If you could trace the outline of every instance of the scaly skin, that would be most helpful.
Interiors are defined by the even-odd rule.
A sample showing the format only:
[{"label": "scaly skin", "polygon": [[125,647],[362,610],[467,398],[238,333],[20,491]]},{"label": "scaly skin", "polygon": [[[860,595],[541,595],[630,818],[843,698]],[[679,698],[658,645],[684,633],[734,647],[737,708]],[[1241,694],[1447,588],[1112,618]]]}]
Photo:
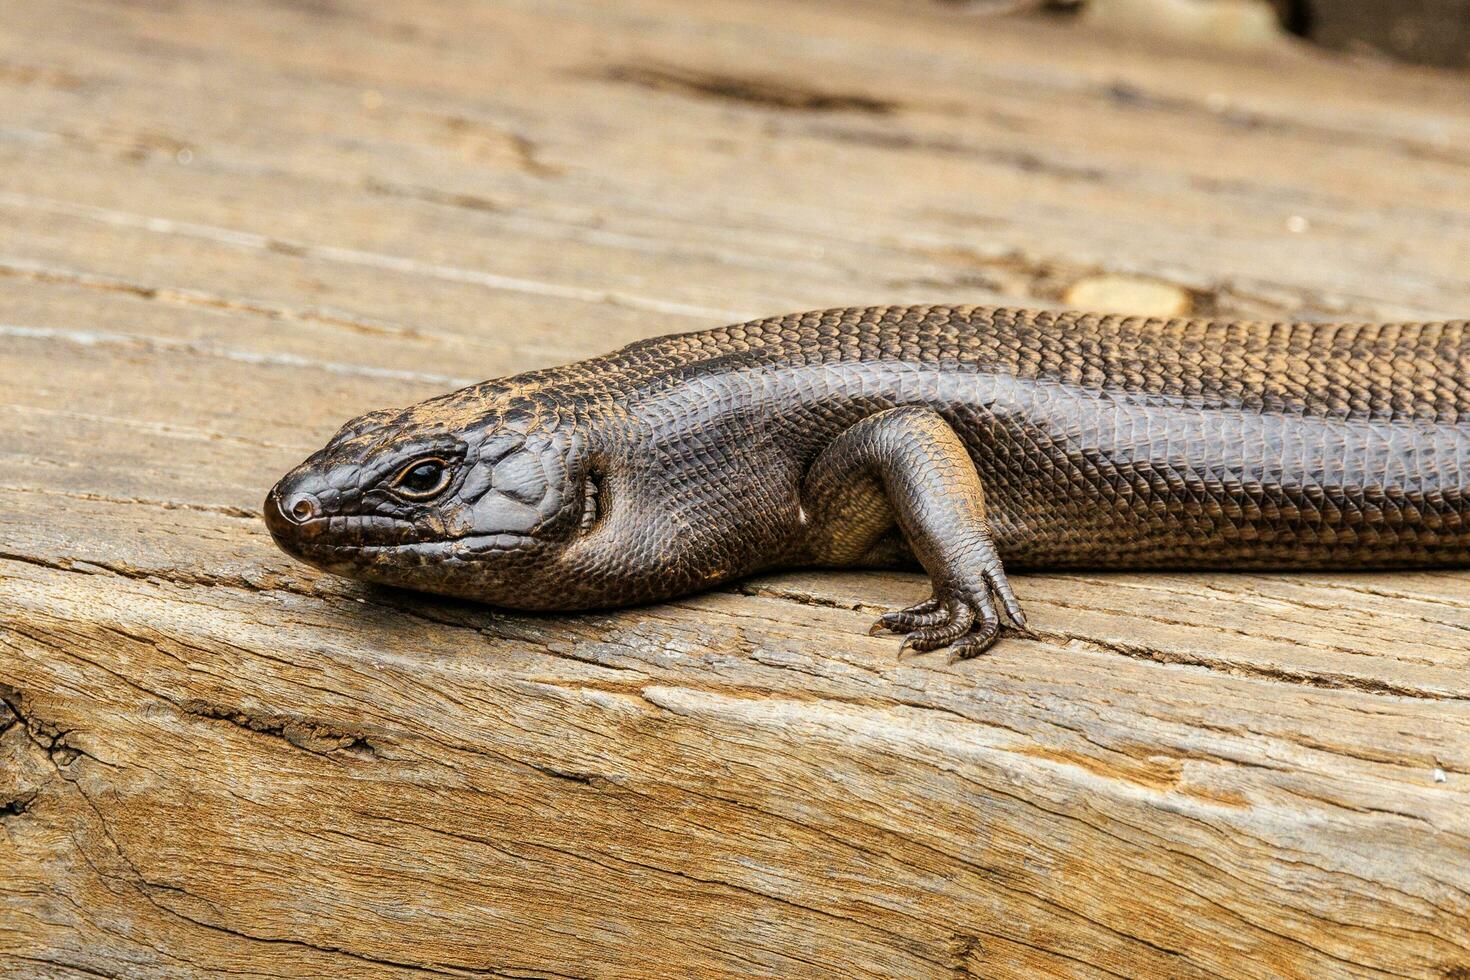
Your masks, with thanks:
[{"label": "scaly skin", "polygon": [[934,584],[930,601],[879,620],[920,651],[948,645],[956,657],[982,652],[998,634],[1000,610],[1024,623],[1001,564],[1014,568],[1380,568],[1470,563],[1470,330],[1465,322],[1371,325],[1168,321],[986,308],[910,307],[814,312],[639,342],[604,357],[469,387],[400,411],[375,412],[354,421],[271,490],[264,513],[275,540],[296,557],[340,575],[525,609],[579,609],[657,601],[776,567],[923,565]]}]

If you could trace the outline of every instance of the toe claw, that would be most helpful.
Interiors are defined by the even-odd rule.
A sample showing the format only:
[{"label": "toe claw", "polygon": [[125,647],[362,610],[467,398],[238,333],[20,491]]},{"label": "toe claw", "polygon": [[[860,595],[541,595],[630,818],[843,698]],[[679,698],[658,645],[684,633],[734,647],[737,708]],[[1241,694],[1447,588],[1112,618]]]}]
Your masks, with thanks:
[{"label": "toe claw", "polygon": [[1003,616],[1023,631],[1027,631],[1025,617],[1003,576],[986,575],[972,587],[940,588],[926,601],[904,609],[883,614],[869,630],[871,636],[887,631],[905,636],[899,651],[900,658],[946,647],[950,663],[984,654],[1000,635]]},{"label": "toe claw", "polygon": [[943,627],[931,627],[916,630],[907,637],[905,644],[911,647],[915,652],[926,653],[945,645],[946,641],[942,633]]},{"label": "toe claw", "polygon": [[977,648],[975,644],[965,643],[956,643],[949,648],[947,655],[947,663],[951,665],[980,656],[985,652],[984,648]]}]

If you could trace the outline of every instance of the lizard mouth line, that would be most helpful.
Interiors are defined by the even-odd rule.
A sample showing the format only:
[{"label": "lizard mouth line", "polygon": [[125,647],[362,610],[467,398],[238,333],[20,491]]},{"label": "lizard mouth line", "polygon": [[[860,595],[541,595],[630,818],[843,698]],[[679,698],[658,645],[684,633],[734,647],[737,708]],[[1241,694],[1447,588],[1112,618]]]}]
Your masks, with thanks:
[{"label": "lizard mouth line", "polygon": [[348,554],[400,554],[417,550],[428,555],[460,545],[480,546],[484,551],[508,551],[537,541],[535,535],[513,532],[491,532],[487,533],[475,533],[429,540],[374,544],[333,543],[324,546],[325,550]]}]

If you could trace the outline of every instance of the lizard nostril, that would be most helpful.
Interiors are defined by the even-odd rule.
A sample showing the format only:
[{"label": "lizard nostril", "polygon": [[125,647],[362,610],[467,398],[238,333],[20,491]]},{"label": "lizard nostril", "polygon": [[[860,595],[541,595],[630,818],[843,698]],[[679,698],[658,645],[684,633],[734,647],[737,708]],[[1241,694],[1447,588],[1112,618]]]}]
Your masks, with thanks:
[{"label": "lizard nostril", "polygon": [[298,523],[303,523],[320,515],[320,509],[314,497],[308,494],[299,494],[287,499],[285,503],[284,511],[291,519]]}]

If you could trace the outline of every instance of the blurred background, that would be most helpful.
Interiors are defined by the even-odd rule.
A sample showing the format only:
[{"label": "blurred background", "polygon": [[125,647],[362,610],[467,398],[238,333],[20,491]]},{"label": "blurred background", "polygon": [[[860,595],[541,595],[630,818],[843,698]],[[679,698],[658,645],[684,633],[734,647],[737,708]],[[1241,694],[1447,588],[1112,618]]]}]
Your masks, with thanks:
[{"label": "blurred background", "polygon": [[[0,146],[6,175],[0,204],[0,270],[31,287],[6,299],[10,321],[39,329],[142,330],[139,310],[172,340],[428,375],[439,385],[598,352],[641,336],[807,307],[925,301],[1070,305],[1137,313],[1307,317],[1438,316],[1466,304],[1465,87],[1456,66],[1466,53],[1466,5],[1453,0],[1377,4],[1338,0],[877,0],[678,3],[460,3],[426,0],[384,6],[341,0],[102,2],[9,5],[0,35]],[[376,387],[366,401],[420,394],[411,384],[401,392]]]}]

